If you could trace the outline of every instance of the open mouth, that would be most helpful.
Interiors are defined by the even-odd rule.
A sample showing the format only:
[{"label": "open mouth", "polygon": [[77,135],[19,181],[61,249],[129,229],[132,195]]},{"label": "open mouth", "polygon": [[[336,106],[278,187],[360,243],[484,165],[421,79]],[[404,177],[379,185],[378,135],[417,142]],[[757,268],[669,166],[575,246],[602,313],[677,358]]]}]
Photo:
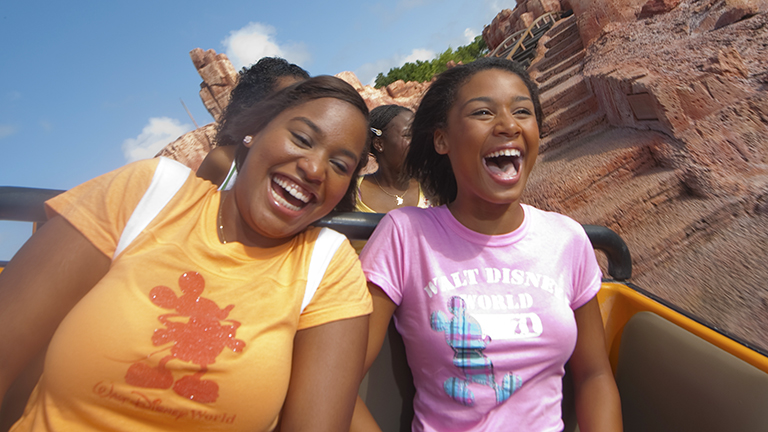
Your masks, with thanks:
[{"label": "open mouth", "polygon": [[504,149],[492,153],[484,157],[484,162],[489,171],[494,175],[504,179],[510,179],[517,175],[522,162],[521,152],[517,149]]},{"label": "open mouth", "polygon": [[305,207],[312,199],[312,194],[304,189],[302,187],[286,177],[276,175],[272,177],[273,186],[271,189],[272,195],[279,204],[293,211],[298,211]]}]

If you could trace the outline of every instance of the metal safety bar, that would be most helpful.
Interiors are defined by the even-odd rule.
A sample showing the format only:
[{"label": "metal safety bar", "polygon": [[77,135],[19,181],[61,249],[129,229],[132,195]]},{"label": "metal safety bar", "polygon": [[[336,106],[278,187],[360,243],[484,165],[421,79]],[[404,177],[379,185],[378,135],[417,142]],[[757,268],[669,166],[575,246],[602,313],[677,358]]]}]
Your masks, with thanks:
[{"label": "metal safety bar", "polygon": [[[46,218],[43,202],[65,191],[61,190],[0,186],[0,220],[22,221],[29,222],[44,222]],[[618,234],[606,227],[594,225],[583,225],[593,247],[605,253],[608,260],[608,273],[614,280],[621,281],[630,279],[632,271],[631,255],[626,244]],[[371,213],[332,213],[318,221],[313,225],[331,228],[344,234],[350,239],[363,240],[369,238],[376,226],[384,215]]]}]

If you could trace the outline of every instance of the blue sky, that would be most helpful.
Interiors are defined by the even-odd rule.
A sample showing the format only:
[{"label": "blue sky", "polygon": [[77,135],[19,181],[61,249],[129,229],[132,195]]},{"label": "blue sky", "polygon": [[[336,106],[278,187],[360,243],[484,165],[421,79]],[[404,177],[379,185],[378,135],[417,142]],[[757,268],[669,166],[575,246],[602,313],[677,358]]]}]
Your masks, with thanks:
[{"label": "blue sky", "polygon": [[[427,60],[449,47],[463,46],[480,33],[501,9],[515,7],[515,0],[395,0],[387,2],[339,0],[328,5],[315,1],[143,1],[22,1],[0,0],[0,40],[2,44],[0,79],[0,186],[16,186],[67,189],[131,161],[153,155],[163,146],[194,127],[181,102],[185,103],[199,126],[213,121],[198,96],[200,79],[188,55],[193,48],[211,49],[227,54],[237,70],[267,55],[281,56],[304,67],[313,75],[354,71],[364,84],[371,83],[377,73],[416,59]],[[8,260],[31,233],[31,224],[0,221],[0,260]]]}]

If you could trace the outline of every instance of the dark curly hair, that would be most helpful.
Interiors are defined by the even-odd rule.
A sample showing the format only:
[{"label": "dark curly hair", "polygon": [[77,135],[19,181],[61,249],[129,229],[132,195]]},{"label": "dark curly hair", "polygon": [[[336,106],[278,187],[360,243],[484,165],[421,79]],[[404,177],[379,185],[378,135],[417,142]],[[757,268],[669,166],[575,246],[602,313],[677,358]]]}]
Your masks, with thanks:
[{"label": "dark curly hair", "polygon": [[405,174],[417,179],[435,205],[447,204],[455,200],[457,193],[457,183],[448,156],[439,154],[435,151],[433,139],[435,130],[446,126],[447,116],[456,99],[459,89],[477,73],[485,70],[498,69],[511,72],[521,78],[528,90],[533,101],[535,117],[540,131],[542,126],[543,116],[537,86],[528,75],[524,67],[516,62],[500,58],[486,57],[467,64],[456,66],[440,74],[425,94],[415,114],[411,127],[411,144],[405,160]]},{"label": "dark curly hair", "polygon": [[[412,112],[410,109],[399,105],[383,105],[375,108],[370,112],[370,127],[379,131],[383,135],[385,129],[393,119],[403,112]],[[371,146],[371,151],[378,160],[379,153],[375,146]],[[381,136],[372,131],[369,131],[372,140]]]},{"label": "dark curly hair", "polygon": [[[240,112],[237,116],[230,119],[230,125],[227,129],[230,139],[239,143],[235,153],[235,163],[239,173],[249,150],[243,143],[244,136],[254,136],[264,129],[270,122],[285,110],[301,105],[312,100],[324,98],[333,98],[349,103],[360,111],[364,116],[367,124],[369,117],[369,112],[364,100],[352,86],[341,79],[331,76],[317,76],[294,84],[270,95],[261,102]],[[334,210],[339,211],[354,211],[356,199],[356,181],[351,181],[346,193]],[[363,150],[359,156],[359,162],[352,175],[352,180],[356,179],[361,168],[365,166],[370,145],[370,139],[366,138]]]},{"label": "dark curly hair", "polygon": [[291,77],[297,80],[304,80],[310,78],[306,70],[279,57],[264,57],[248,68],[243,67],[239,73],[237,84],[230,94],[228,103],[219,120],[214,141],[216,146],[235,145],[239,143],[230,139],[230,134],[226,131],[230,119],[237,116],[244,110],[261,101],[274,91],[279,79],[285,77]]}]

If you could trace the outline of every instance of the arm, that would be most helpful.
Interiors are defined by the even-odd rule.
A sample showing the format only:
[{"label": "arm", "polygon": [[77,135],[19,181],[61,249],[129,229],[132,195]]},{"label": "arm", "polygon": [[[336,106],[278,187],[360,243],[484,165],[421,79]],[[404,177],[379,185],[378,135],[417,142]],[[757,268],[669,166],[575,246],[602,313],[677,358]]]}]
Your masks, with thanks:
[{"label": "arm", "polygon": [[574,385],[576,404],[576,411],[580,430],[584,432],[601,431],[622,431],[621,409],[619,395],[606,352],[603,326],[597,299],[594,298],[576,310],[575,315],[578,331],[578,336],[575,349],[569,363]]},{"label": "arm", "polygon": [[338,431],[348,428],[354,405],[354,399],[361,379],[368,329],[368,315],[332,322],[298,331],[295,338],[292,370],[289,387],[281,417],[280,431]]},{"label": "arm", "polygon": [[11,383],[33,357],[44,348],[59,324],[74,306],[108,271],[111,260],[94,246],[90,241],[61,216],[55,216],[40,228],[19,251],[0,275],[0,326],[3,330],[0,334],[0,398],[4,395]]},{"label": "arm", "polygon": [[[388,329],[389,323],[397,306],[377,285],[369,282],[368,286],[372,296],[373,306],[373,312],[370,316],[369,324],[368,343],[365,359],[365,366],[363,374],[367,373],[380,351]],[[379,428],[363,400],[358,395],[355,407],[350,431],[379,431]]]},{"label": "arm", "polygon": [[195,174],[201,178],[208,180],[219,186],[223,183],[234,159],[235,146],[224,146],[215,148],[208,153]]}]

